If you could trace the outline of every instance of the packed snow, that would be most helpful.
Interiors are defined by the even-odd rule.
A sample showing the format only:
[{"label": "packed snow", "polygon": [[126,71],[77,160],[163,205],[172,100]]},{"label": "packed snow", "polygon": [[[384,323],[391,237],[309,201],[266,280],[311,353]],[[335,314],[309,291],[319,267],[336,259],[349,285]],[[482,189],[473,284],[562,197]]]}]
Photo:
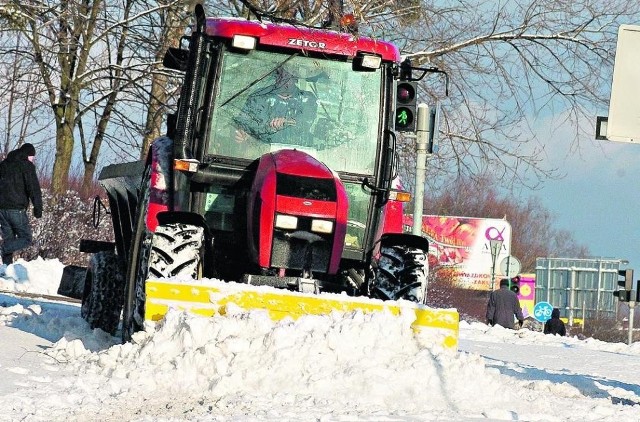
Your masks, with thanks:
[{"label": "packed snow", "polygon": [[80,317],[79,304],[59,301],[48,297],[18,297],[15,292],[55,296],[63,267],[59,261],[39,259],[0,267],[0,403],[0,421],[476,421],[640,421],[639,346],[546,335],[531,330],[512,330],[461,321],[458,350],[446,350],[413,333],[408,320],[380,313],[370,315],[356,312],[273,322],[263,312],[238,310],[225,317],[202,318],[171,310],[162,322],[148,326],[128,344],[99,330],[91,330]]}]

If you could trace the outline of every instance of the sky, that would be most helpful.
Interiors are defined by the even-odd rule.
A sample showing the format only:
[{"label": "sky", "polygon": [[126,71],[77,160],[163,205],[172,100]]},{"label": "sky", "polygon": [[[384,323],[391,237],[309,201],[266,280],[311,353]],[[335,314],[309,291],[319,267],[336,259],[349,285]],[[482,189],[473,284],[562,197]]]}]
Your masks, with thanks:
[{"label": "sky", "polygon": [[227,317],[203,318],[171,310],[163,321],[147,327],[126,344],[97,329],[92,331],[80,317],[78,304],[46,299],[16,297],[15,292],[55,294],[62,269],[60,261],[39,259],[0,267],[0,421],[341,421],[403,421],[640,421],[640,344],[613,344],[590,339],[552,336],[525,329],[516,331],[462,320],[458,350],[444,350],[410,331],[406,318],[397,318],[381,313],[370,315],[354,313],[319,316],[273,322],[263,313],[238,311]]},{"label": "sky", "polygon": [[[640,39],[633,31],[625,31],[626,39],[617,45],[615,70],[610,76],[608,107],[596,110],[590,119],[568,119],[561,112],[535,122],[536,131],[546,153],[543,157],[548,167],[557,169],[566,176],[559,180],[547,180],[540,191],[528,193],[537,196],[556,217],[559,228],[569,230],[578,242],[587,246],[594,257],[616,258],[629,261],[629,268],[637,268],[640,272],[640,221],[638,210],[640,203],[640,191],[638,184],[640,177],[640,146],[636,143],[616,142],[608,140],[596,140],[596,115],[615,119],[618,123],[614,134],[640,138],[640,133],[633,133],[638,129],[637,109],[640,105],[638,94],[637,80],[640,75],[635,64],[639,58],[637,44]],[[581,135],[576,138],[575,133],[582,131]]]},{"label": "sky", "polygon": [[[566,176],[557,180],[546,180],[540,190],[522,192],[526,196],[534,196],[540,199],[545,206],[555,217],[555,228],[568,230],[577,242],[588,247],[593,257],[614,258],[630,261],[628,267],[640,270],[640,145],[595,139],[595,115],[593,121],[580,122],[593,137],[583,136],[574,142],[574,127],[569,123],[560,123],[548,120],[539,122],[541,141],[545,147],[545,160],[548,167],[556,168]],[[601,115],[607,116],[607,109]]]}]

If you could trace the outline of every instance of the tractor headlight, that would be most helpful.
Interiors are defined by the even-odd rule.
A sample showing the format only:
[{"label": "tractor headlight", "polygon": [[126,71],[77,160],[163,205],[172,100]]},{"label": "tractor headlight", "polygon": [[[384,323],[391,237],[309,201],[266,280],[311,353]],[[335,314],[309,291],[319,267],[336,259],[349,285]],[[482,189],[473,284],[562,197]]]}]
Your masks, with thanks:
[{"label": "tractor headlight", "polygon": [[298,224],[298,218],[294,216],[279,214],[277,214],[275,220],[275,227],[283,229],[296,229]]},{"label": "tractor headlight", "polygon": [[312,232],[323,233],[332,233],[333,229],[333,221],[313,219],[311,223],[311,230]]},{"label": "tractor headlight", "polygon": [[362,58],[362,67],[372,69],[379,69],[381,65],[381,58],[380,56],[370,55],[364,55]]},{"label": "tractor headlight", "polygon": [[255,49],[257,41],[256,38],[248,36],[242,35],[234,35],[232,41],[232,45],[233,47],[245,50],[251,50]]}]

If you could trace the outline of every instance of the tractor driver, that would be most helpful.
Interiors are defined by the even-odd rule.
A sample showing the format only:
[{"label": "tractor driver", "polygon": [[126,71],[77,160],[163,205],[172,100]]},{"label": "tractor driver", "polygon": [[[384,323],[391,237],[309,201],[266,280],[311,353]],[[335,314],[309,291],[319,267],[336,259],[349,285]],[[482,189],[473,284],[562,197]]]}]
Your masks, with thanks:
[{"label": "tractor driver", "polygon": [[315,95],[308,91],[301,90],[296,84],[299,78],[282,67],[275,69],[276,80],[274,85],[259,89],[249,95],[240,113],[234,119],[237,126],[235,137],[236,141],[240,143],[245,141],[251,136],[259,141],[267,143],[276,143],[305,146],[312,143],[310,128],[316,116],[317,104]]}]

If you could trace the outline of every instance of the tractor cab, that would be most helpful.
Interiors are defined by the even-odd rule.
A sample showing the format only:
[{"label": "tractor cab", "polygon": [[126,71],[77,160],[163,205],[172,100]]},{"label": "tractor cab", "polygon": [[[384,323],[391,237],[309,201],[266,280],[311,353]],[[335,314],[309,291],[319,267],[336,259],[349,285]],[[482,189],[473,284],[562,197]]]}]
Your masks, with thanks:
[{"label": "tractor cab", "polygon": [[[385,151],[380,149],[384,121],[381,113],[382,93],[384,86],[381,68],[354,72],[352,63],[296,54],[254,50],[248,53],[227,50],[223,60],[218,88],[213,102],[205,158],[220,163],[245,165],[267,154],[286,149],[299,151],[322,163],[342,180],[349,199],[348,225],[345,247],[361,250],[365,243],[369,207],[374,197],[362,184],[365,179],[373,181],[379,172],[378,162],[383,158]],[[212,226],[225,230],[224,219],[218,217],[215,201],[208,201],[213,206],[205,211]],[[207,191],[208,199],[223,192],[214,188]],[[322,191],[321,182],[308,181],[310,186]]]},{"label": "tractor cab", "polygon": [[[190,36],[190,50],[194,51],[193,43],[202,43],[201,50],[209,53],[194,56],[199,60],[172,66],[194,73],[193,85],[183,87],[179,113],[187,114],[186,105],[198,110],[194,127],[183,127],[176,135],[176,159],[195,160],[198,167],[175,176],[177,191],[190,191],[190,198],[178,194],[174,207],[203,215],[212,236],[225,244],[225,259],[256,263],[262,273],[295,268],[301,271],[307,266],[316,273],[337,274],[342,259],[367,262],[382,233],[385,207],[393,190],[395,137],[392,118],[395,81],[398,77],[400,56],[396,47],[389,43],[329,30],[231,19],[206,18],[202,39]],[[313,234],[313,246],[291,234],[301,230]],[[273,189],[255,183],[272,183],[269,175],[262,177],[258,171],[274,171]],[[311,250],[311,263],[304,264],[305,258],[292,256],[302,250]],[[169,50],[165,64],[178,57],[195,57]]]}]

